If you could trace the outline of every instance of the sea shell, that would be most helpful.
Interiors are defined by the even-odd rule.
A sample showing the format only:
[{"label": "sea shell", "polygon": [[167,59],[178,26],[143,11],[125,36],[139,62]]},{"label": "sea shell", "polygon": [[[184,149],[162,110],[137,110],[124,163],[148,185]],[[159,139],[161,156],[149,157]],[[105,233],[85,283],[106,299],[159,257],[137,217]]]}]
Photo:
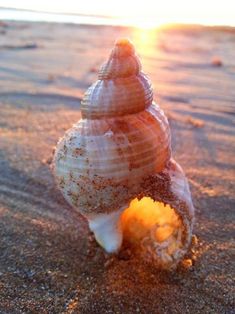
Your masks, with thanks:
[{"label": "sea shell", "polygon": [[59,187],[68,202],[88,219],[89,226],[99,244],[108,252],[115,252],[120,249],[123,239],[134,247],[142,256],[154,261],[159,267],[168,268],[176,265],[183,258],[190,244],[193,224],[194,210],[187,181],[182,170],[172,158],[171,153],[171,136],[168,122],[163,112],[153,100],[153,93],[150,81],[141,70],[141,65],[133,46],[128,40],[122,39],[117,41],[107,62],[101,67],[97,81],[87,90],[81,104],[81,110],[82,118],[59,140],[54,157],[54,173]]}]

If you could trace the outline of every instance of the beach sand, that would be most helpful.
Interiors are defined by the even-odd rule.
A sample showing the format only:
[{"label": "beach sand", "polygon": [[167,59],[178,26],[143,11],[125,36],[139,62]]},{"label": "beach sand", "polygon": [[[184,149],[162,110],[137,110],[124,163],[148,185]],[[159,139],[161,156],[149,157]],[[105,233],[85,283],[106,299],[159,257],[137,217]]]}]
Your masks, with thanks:
[{"label": "beach sand", "polygon": [[[234,258],[235,160],[235,130],[234,125],[235,109],[235,30],[197,27],[181,27],[151,31],[114,27],[67,25],[60,24],[7,22],[0,24],[0,220],[0,313],[80,313],[84,314],[101,313],[155,313],[234,313],[234,284],[235,273]],[[181,267],[175,272],[161,272],[137,259],[127,250],[116,256],[107,256],[95,242],[88,229],[86,221],[69,207],[55,186],[50,167],[53,148],[67,129],[80,118],[79,110],[81,97],[89,85],[97,79],[97,71],[102,62],[107,58],[115,40],[120,37],[129,37],[134,43],[142,61],[144,71],[152,81],[156,100],[168,116],[172,132],[172,142],[173,154],[188,176],[196,211],[194,234],[199,238],[194,250],[193,266],[188,269]]]}]

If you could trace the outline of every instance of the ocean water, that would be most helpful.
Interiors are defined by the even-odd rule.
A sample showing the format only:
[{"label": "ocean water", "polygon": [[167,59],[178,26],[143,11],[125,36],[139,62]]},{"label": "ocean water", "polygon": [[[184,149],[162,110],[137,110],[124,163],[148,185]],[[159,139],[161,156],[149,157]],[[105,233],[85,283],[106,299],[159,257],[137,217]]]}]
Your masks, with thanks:
[{"label": "ocean water", "polygon": [[72,14],[62,14],[54,13],[40,12],[24,10],[10,9],[0,8],[0,20],[26,21],[37,22],[45,22],[68,23],[78,24],[95,25],[111,25],[116,26],[120,25],[129,26],[132,24],[120,19],[111,17],[95,16]]}]

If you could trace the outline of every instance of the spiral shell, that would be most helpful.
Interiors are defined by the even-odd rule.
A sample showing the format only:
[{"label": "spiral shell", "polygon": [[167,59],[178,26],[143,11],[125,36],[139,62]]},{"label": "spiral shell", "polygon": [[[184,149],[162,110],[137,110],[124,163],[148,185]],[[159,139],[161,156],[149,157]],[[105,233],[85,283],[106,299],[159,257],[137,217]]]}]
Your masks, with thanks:
[{"label": "spiral shell", "polygon": [[[172,263],[181,258],[186,251],[190,241],[193,217],[193,208],[190,194],[184,174],[171,158],[170,133],[168,122],[162,110],[153,101],[153,93],[150,81],[141,70],[141,65],[133,46],[128,40],[118,40],[107,61],[102,65],[97,80],[87,91],[81,103],[81,113],[82,117],[65,135],[58,143],[54,158],[54,172],[60,189],[68,202],[88,219],[90,228],[95,234],[97,241],[109,252],[116,251],[120,248],[125,227],[121,223],[122,212],[127,208],[133,199],[149,195],[154,200],[165,201],[173,207],[180,219],[184,236],[180,246],[181,253]],[[165,179],[163,183],[169,182],[165,185],[164,196],[162,192],[162,187],[151,194],[150,188],[159,184],[162,174]],[[149,240],[149,250],[154,251],[154,241]]]}]

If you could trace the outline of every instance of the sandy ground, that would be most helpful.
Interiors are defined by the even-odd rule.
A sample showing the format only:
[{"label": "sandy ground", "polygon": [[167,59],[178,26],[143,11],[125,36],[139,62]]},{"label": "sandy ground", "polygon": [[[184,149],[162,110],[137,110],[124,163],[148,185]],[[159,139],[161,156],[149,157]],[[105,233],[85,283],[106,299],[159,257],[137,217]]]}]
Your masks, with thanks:
[{"label": "sandy ground", "polygon": [[[235,147],[234,109],[235,103],[235,31],[231,29],[182,28],[157,31],[140,31],[121,28],[80,26],[32,23],[8,23],[0,25],[0,231],[0,313],[80,313],[84,314],[99,313],[154,313],[234,313],[234,280],[235,276],[234,231],[233,225],[235,202],[234,189],[235,169],[234,165]],[[189,271],[181,267],[174,273],[163,273],[139,261],[126,250],[116,257],[107,257],[94,241],[89,231],[85,220],[73,211],[65,202],[55,186],[49,167],[52,151],[58,139],[80,116],[79,108],[82,95],[88,86],[96,80],[98,67],[108,55],[116,38],[127,36],[133,41],[142,60],[144,70],[152,80],[155,90],[155,99],[167,113],[171,125],[174,156],[184,169],[189,179],[196,209],[196,222],[194,231],[199,241],[194,253],[196,259]]]}]

